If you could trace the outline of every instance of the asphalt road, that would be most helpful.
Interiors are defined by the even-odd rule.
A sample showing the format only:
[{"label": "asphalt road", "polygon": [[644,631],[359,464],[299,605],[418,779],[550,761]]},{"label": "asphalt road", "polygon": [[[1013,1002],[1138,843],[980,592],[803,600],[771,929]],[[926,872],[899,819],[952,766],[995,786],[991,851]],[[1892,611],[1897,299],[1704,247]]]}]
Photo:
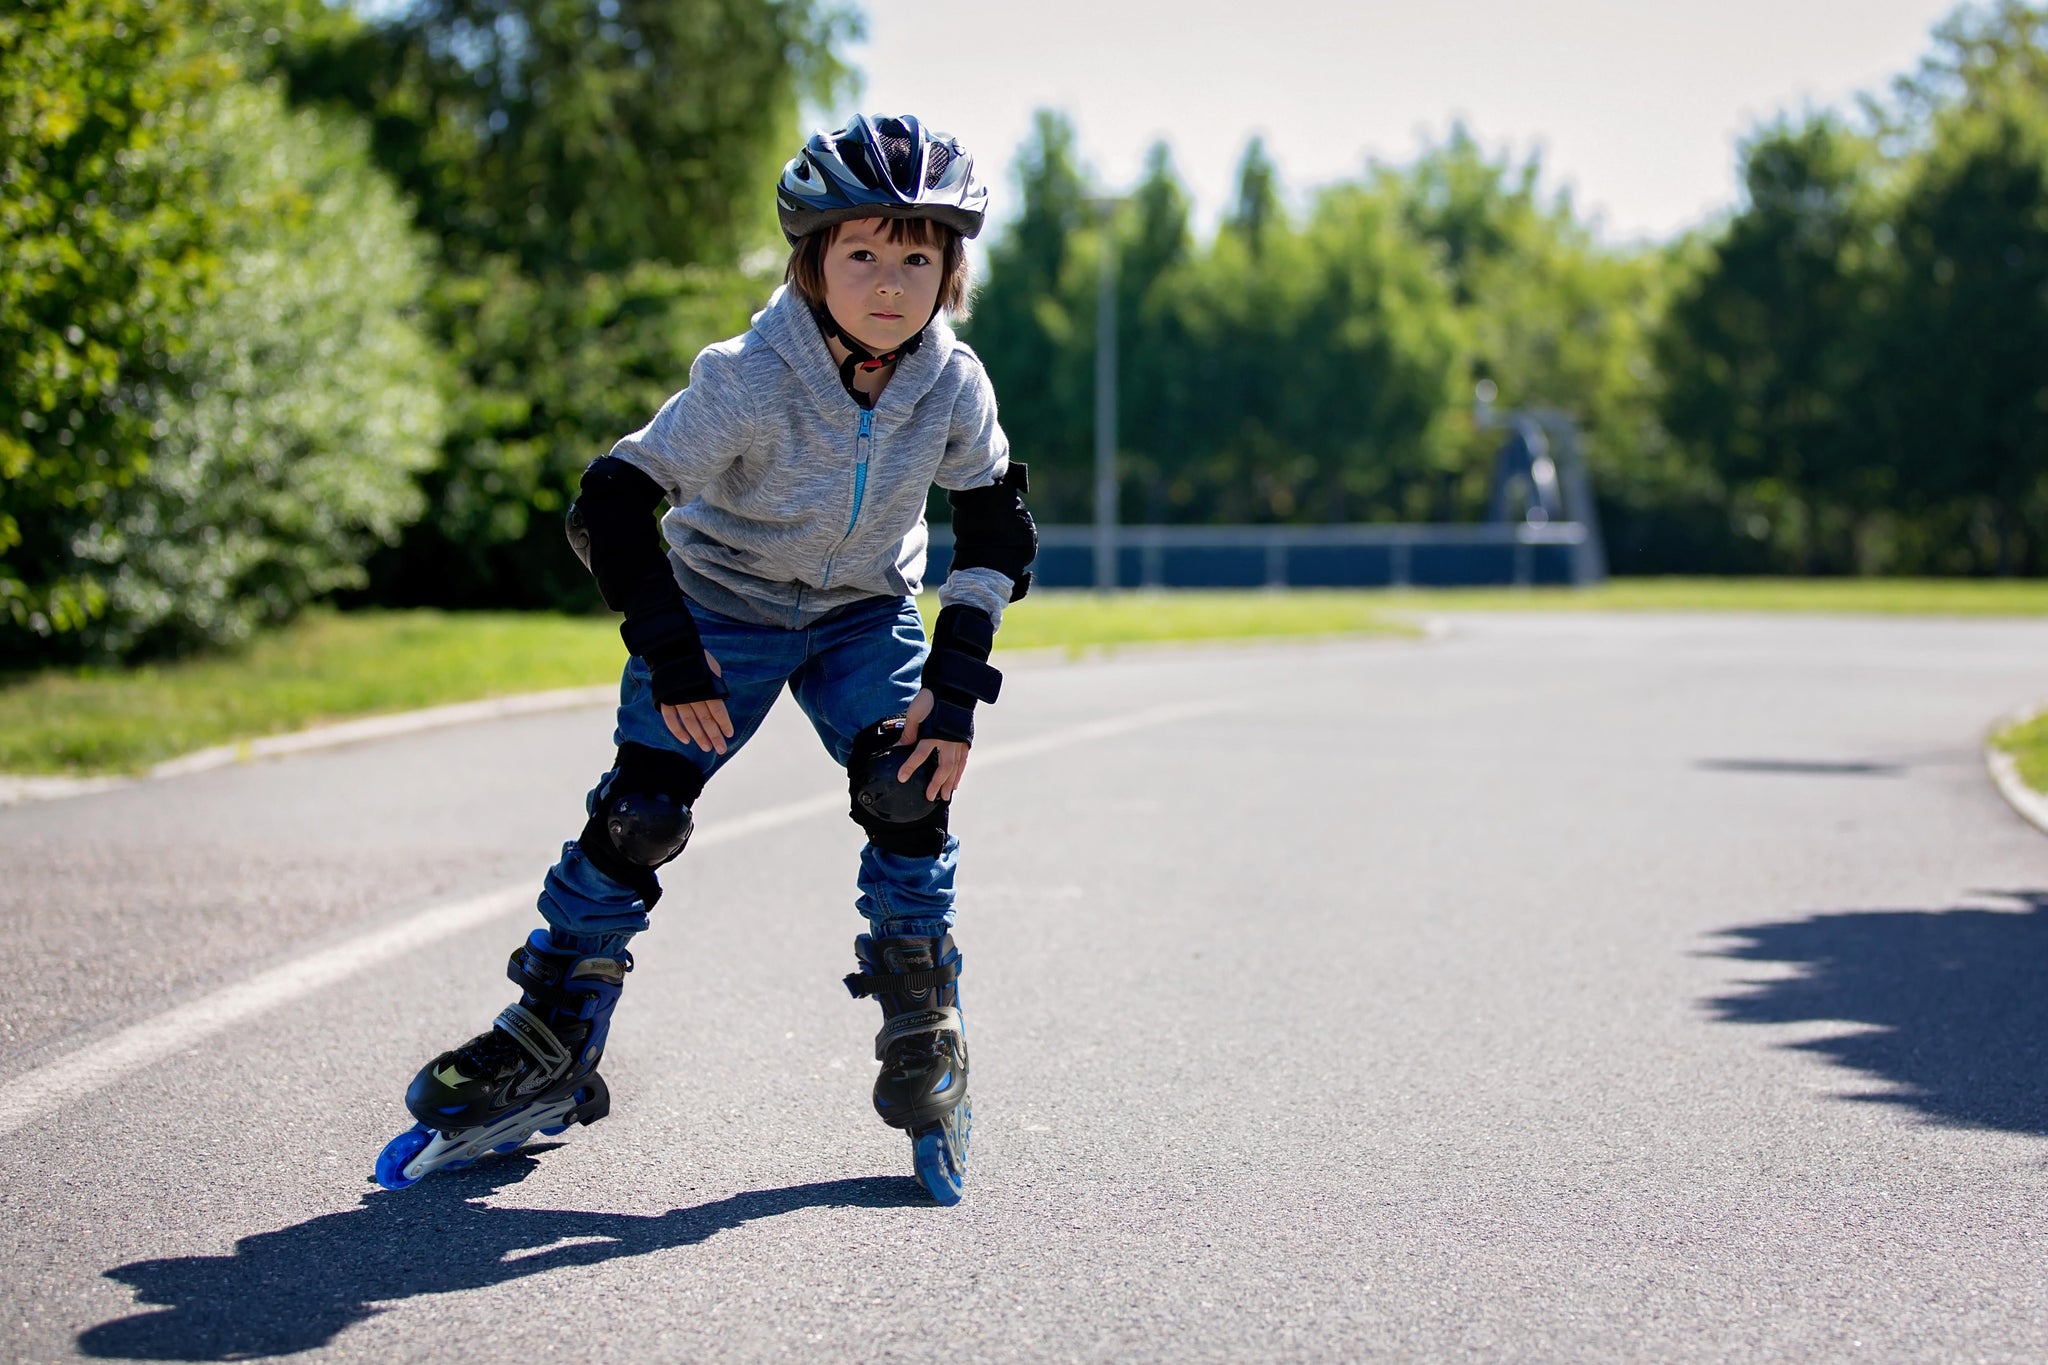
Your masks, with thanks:
[{"label": "asphalt road", "polygon": [[[836,811],[787,807],[838,790],[839,777],[789,703],[699,806],[706,842],[675,865],[611,1036],[612,1117],[553,1146],[386,1194],[364,1180],[419,1062],[484,1026],[511,995],[500,966],[531,920],[517,908],[395,954],[127,1074],[52,1098],[0,1150],[0,1358],[493,1360],[2043,1359],[2048,1347],[2048,839],[2007,812],[1982,772],[1977,743],[1990,717],[2048,692],[2048,625],[2006,622],[1535,615],[1461,618],[1443,641],[1161,651],[1078,665],[1020,665],[991,713],[955,819],[965,847],[960,928],[977,1123],[967,1201],[935,1209],[908,1176],[908,1145],[867,1110],[875,1007],[847,999],[857,829]],[[609,715],[595,710],[501,721],[0,812],[0,1095],[278,968],[541,873],[608,757]]]}]

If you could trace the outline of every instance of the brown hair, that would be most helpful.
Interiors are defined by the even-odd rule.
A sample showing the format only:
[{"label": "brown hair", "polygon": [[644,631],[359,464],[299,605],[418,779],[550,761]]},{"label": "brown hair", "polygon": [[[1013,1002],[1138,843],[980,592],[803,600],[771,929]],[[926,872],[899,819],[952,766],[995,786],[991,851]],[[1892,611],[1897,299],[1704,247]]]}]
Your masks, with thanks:
[{"label": "brown hair", "polygon": [[[886,238],[892,245],[908,241],[919,246],[938,245],[941,249],[941,266],[944,276],[938,298],[938,309],[960,318],[966,314],[970,297],[971,271],[960,234],[953,228],[926,218],[889,218]],[[834,224],[800,238],[792,249],[784,278],[808,302],[817,307],[825,306],[824,255],[837,237],[841,224]]]}]

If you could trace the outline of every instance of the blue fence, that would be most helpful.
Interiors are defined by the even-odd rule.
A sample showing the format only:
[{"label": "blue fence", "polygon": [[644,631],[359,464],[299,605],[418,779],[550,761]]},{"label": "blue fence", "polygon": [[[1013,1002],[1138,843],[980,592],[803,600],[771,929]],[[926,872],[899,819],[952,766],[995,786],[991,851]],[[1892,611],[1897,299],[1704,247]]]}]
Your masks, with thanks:
[{"label": "blue fence", "polygon": [[[1407,587],[1583,585],[1600,579],[1597,551],[1584,526],[1573,522],[1448,525],[1222,526],[1123,526],[1115,528],[1111,547],[1119,588]],[[1034,580],[1047,588],[1095,586],[1096,527],[1064,525],[1042,527]],[[934,525],[927,582],[941,582],[951,561],[951,528]]]}]

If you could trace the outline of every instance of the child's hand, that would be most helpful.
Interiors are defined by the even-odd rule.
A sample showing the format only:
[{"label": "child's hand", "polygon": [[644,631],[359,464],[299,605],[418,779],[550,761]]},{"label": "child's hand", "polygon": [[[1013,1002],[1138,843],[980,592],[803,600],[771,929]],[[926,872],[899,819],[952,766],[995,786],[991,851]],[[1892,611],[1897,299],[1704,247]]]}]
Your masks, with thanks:
[{"label": "child's hand", "polygon": [[[726,741],[734,735],[725,701],[715,700],[661,705],[660,712],[669,729],[680,741],[723,755],[727,750]],[[722,668],[707,649],[704,657],[714,676],[722,676]]]},{"label": "child's hand", "polygon": [[930,689],[921,689],[908,710],[907,721],[899,747],[913,746],[910,757],[899,770],[898,781],[907,781],[930,754],[937,753],[939,762],[926,790],[927,799],[951,799],[963,779],[971,745],[962,742],[939,739],[917,740],[920,724],[931,712],[936,698]]}]

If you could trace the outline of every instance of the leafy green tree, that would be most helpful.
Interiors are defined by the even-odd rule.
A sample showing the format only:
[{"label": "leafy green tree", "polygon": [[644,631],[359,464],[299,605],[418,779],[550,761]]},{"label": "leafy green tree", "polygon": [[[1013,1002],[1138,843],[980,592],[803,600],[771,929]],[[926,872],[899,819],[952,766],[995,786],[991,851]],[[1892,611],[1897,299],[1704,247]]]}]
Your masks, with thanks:
[{"label": "leafy green tree", "polygon": [[439,240],[450,263],[465,267],[497,255],[511,256],[527,275],[620,270],[645,261],[730,266],[746,248],[773,239],[772,176],[796,145],[799,98],[829,98],[846,84],[833,47],[859,30],[847,12],[810,0],[415,0],[381,22],[341,26],[298,9],[294,41],[277,57],[298,99],[349,105],[373,120],[376,155],[416,203],[419,224]]},{"label": "leafy green tree", "polygon": [[[1661,297],[1665,263],[1658,252],[1614,250],[1600,246],[1566,194],[1543,195],[1540,158],[1489,157],[1466,127],[1455,123],[1445,142],[1429,146],[1408,167],[1374,167],[1372,182],[1399,201],[1410,228],[1438,251],[1465,329],[1468,395],[1480,380],[1493,382],[1501,408],[1564,411],[1577,422],[1617,561],[1642,566],[1646,550],[1673,545],[1675,527],[1647,510],[1676,501],[1684,482],[1656,416],[1648,337]],[[1457,521],[1482,516],[1499,430],[1461,427],[1459,453],[1447,464],[1431,515]]]},{"label": "leafy green tree", "polygon": [[1895,226],[1899,267],[1880,334],[1877,380],[1868,391],[1874,429],[1894,462],[1903,490],[1922,517],[1951,532],[1925,545],[1934,566],[1952,571],[2039,572],[2048,569],[2048,538],[2040,529],[2048,508],[2048,248],[2048,104],[2024,67],[2001,89],[1987,79],[1970,100],[1945,109],[1899,203]]},{"label": "leafy green tree", "polygon": [[1315,485],[1296,494],[1305,511],[1322,521],[1425,519],[1439,473],[1456,459],[1454,420],[1463,419],[1463,336],[1450,291],[1427,245],[1410,230],[1394,205],[1363,187],[1339,187],[1322,193],[1302,235],[1307,257],[1294,282],[1274,281],[1281,290],[1298,291],[1292,326],[1272,352],[1282,370],[1266,388],[1276,427],[1291,445],[1309,454]]},{"label": "leafy green tree", "polygon": [[[1176,520],[1318,520],[1389,514],[1411,505],[1444,455],[1459,353],[1447,289],[1428,249],[1381,200],[1361,192],[1328,194],[1304,228],[1290,222],[1262,151],[1254,145],[1245,155],[1246,211],[1203,251],[1193,247],[1186,200],[1163,147],[1153,150],[1142,182],[1110,228],[1117,234],[1123,515]],[[1089,194],[1075,164],[1071,127],[1046,114],[1024,156],[1024,212],[991,251],[991,277],[978,302],[971,337],[991,368],[1019,454],[1051,470],[1047,497],[1033,496],[1049,520],[1085,519],[1092,514],[1093,330],[1103,223],[1086,209]]]},{"label": "leafy green tree", "polygon": [[1226,229],[1239,235],[1253,256],[1260,254],[1267,232],[1285,217],[1280,198],[1278,172],[1260,137],[1254,137],[1247,145],[1238,165],[1236,195],[1225,225]]},{"label": "leafy green tree", "polygon": [[1678,292],[1659,339],[1664,421],[1672,434],[1710,464],[1733,499],[1731,510],[1755,539],[1771,539],[1787,568],[1848,570],[1858,566],[1857,536],[1893,493],[1888,471],[1858,420],[1857,400],[1870,376],[1868,342],[1883,295],[1882,210],[1875,189],[1876,149],[1831,115],[1766,128],[1744,151],[1745,204],[1712,251],[1702,273]]},{"label": "leafy green tree", "polygon": [[987,278],[978,292],[966,336],[989,368],[1002,404],[1003,423],[1017,457],[1032,463],[1034,506],[1046,520],[1077,520],[1091,517],[1096,253],[1086,182],[1076,160],[1074,130],[1062,116],[1041,110],[1019,159],[1021,211],[987,253]]},{"label": "leafy green tree", "polygon": [[1891,102],[1866,98],[1864,106],[1882,132],[1912,148],[1931,142],[1942,114],[1957,108],[1982,112],[2019,101],[2048,99],[2048,6],[2013,0],[1996,0],[1987,6],[1964,4],[1934,29],[1934,47],[1914,71],[1894,81]]},{"label": "leafy green tree", "polygon": [[1121,513],[1150,521],[1165,521],[1181,463],[1196,443],[1201,396],[1193,390],[1180,304],[1192,251],[1188,198],[1174,171],[1168,148],[1161,142],[1148,151],[1145,173],[1118,225],[1118,276],[1120,471],[1125,489],[1143,495]]},{"label": "leafy green tree", "polygon": [[644,424],[683,381],[691,358],[704,345],[743,330],[774,284],[768,276],[655,262],[578,279],[529,276],[500,256],[483,271],[445,276],[434,286],[430,310],[458,373],[441,460],[420,479],[430,512],[408,530],[401,543],[373,558],[368,599],[390,604],[458,607],[519,606],[597,610],[601,605],[591,578],[566,547],[561,522],[584,466],[620,437]]},{"label": "leafy green tree", "polygon": [[796,145],[798,99],[828,100],[847,83],[833,46],[856,30],[848,13],[816,0],[423,0],[377,22],[337,22],[318,0],[274,0],[286,38],[273,56],[298,101],[349,108],[370,119],[376,156],[416,204],[416,220],[437,244],[441,267],[428,301],[429,321],[457,376],[441,462],[423,478],[428,512],[371,565],[373,600],[458,606],[596,606],[594,588],[563,545],[559,520],[584,466],[645,420],[682,381],[697,348],[743,329],[772,286],[781,241],[773,218],[773,178]]},{"label": "leafy green tree", "polygon": [[1450,297],[1432,255],[1385,198],[1358,186],[1341,186],[1322,193],[1306,223],[1297,228],[1284,214],[1265,220],[1256,234],[1233,227],[1223,231],[1183,277],[1182,325],[1187,333],[1186,389],[1198,405],[1185,426],[1200,493],[1176,512],[1204,519],[1270,521],[1381,519],[1409,515],[1448,448],[1446,419],[1456,408],[1456,373],[1461,352]]},{"label": "leafy green tree", "polygon": [[364,583],[363,561],[377,544],[392,542],[423,505],[412,476],[434,460],[443,422],[438,359],[413,317],[425,280],[423,252],[395,192],[368,161],[361,127],[310,111],[289,112],[275,87],[242,84],[213,95],[187,146],[214,214],[222,267],[216,287],[184,323],[179,351],[155,399],[152,454],[131,482],[110,494],[103,514],[76,545],[107,590],[107,612],[90,633],[102,652],[126,655],[236,642],[328,593]]},{"label": "leafy green tree", "polygon": [[103,515],[108,499],[146,467],[159,418],[151,402],[181,345],[180,326],[213,278],[217,262],[211,203],[200,191],[201,169],[182,153],[205,98],[232,79],[231,65],[196,48],[193,12],[168,0],[18,0],[0,14],[0,659],[34,657],[55,637],[76,638],[106,607],[105,583],[75,553],[73,541]]}]

